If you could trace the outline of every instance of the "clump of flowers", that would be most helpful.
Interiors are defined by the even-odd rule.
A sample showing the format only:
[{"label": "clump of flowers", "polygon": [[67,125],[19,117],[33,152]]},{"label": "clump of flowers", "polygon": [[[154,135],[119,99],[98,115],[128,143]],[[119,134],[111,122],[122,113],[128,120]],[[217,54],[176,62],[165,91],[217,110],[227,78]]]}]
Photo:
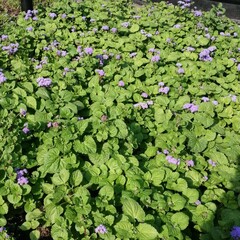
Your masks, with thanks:
[{"label": "clump of flowers", "polygon": [[45,78],[41,77],[37,79],[38,86],[41,87],[49,87],[50,86],[52,82],[50,78]]},{"label": "clump of flowers", "polygon": [[180,159],[177,159],[170,155],[167,155],[166,158],[167,161],[172,164],[179,165],[180,163]]},{"label": "clump of flowers", "polygon": [[99,226],[95,228],[95,233],[98,233],[103,234],[107,233],[107,230],[105,226],[101,224]]},{"label": "clump of flowers", "polygon": [[27,177],[23,176],[28,173],[27,169],[23,169],[21,170],[17,170],[17,181],[19,185],[24,185],[29,183],[27,182],[29,182]]},{"label": "clump of flowers", "polygon": [[118,86],[122,87],[126,85],[125,84],[124,81],[120,80],[118,83]]},{"label": "clump of flowers", "polygon": [[4,75],[1,69],[0,70],[0,84],[6,81],[7,79]]},{"label": "clump of flowers", "polygon": [[197,112],[199,107],[197,107],[199,106],[192,103],[186,103],[185,105],[184,103],[183,109],[188,109],[192,112],[191,113]]},{"label": "clump of flowers", "polygon": [[60,125],[59,124],[58,122],[48,122],[47,126],[48,128],[52,127],[56,128]]},{"label": "clump of flowers", "polygon": [[239,240],[240,238],[240,227],[238,226],[234,226],[231,231],[230,233],[231,237],[235,240]]},{"label": "clump of flowers", "polygon": [[17,52],[18,50],[19,44],[17,43],[12,43],[7,46],[3,46],[2,49],[3,51],[7,51],[9,55],[11,55]]},{"label": "clump of flowers", "polygon": [[153,105],[153,101],[150,100],[146,102],[141,102],[134,104],[135,109],[136,108],[139,107],[143,109],[147,109],[150,105]]},{"label": "clump of flowers", "polygon": [[101,77],[105,76],[105,74],[104,70],[101,70],[97,69],[96,71],[99,75]]},{"label": "clump of flowers", "polygon": [[38,19],[36,15],[37,15],[38,11],[39,10],[28,10],[25,14],[25,15],[24,19],[27,20],[31,18],[31,19],[36,21]]},{"label": "clump of flowers", "polygon": [[26,122],[24,125],[24,129],[23,127],[22,131],[24,134],[28,134],[30,131],[29,127],[28,129],[28,124]]},{"label": "clump of flowers", "polygon": [[212,57],[210,55],[212,52],[216,50],[216,47],[214,46],[212,46],[208,48],[201,51],[199,55],[199,59],[202,61],[212,61]]},{"label": "clump of flowers", "polygon": [[84,49],[84,52],[88,55],[92,55],[93,53],[93,48],[89,47],[88,47]]}]

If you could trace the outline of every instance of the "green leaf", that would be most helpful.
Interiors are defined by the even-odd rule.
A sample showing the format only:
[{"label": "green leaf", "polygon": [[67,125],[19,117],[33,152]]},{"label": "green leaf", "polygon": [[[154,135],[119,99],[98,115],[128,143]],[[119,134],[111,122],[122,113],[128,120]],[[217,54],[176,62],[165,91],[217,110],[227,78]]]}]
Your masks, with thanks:
[{"label": "green leaf", "polygon": [[83,179],[83,176],[80,170],[76,170],[71,174],[70,181],[71,185],[72,185],[76,187],[77,186],[79,186]]},{"label": "green leaf", "polygon": [[31,231],[30,235],[29,235],[31,240],[38,240],[40,237],[40,232],[38,230],[34,230],[32,231]]},{"label": "green leaf", "polygon": [[137,239],[142,240],[153,240],[157,238],[158,237],[158,233],[156,229],[152,226],[150,224],[144,223],[140,223],[137,227]]},{"label": "green leaf", "polygon": [[42,215],[43,214],[41,210],[40,212],[40,210],[36,208],[37,209],[35,209],[32,211],[26,214],[26,221],[29,221],[40,218]]},{"label": "green leaf", "polygon": [[50,97],[47,89],[45,88],[39,88],[36,93],[37,96],[44,99],[49,99]]},{"label": "green leaf", "polygon": [[158,148],[153,146],[149,146],[145,152],[146,156],[148,157],[152,157],[156,155],[157,153]]},{"label": "green leaf", "polygon": [[104,186],[100,189],[99,194],[101,197],[106,198],[109,200],[113,198],[114,196],[114,190],[112,186],[110,185],[106,185]]},{"label": "green leaf", "polygon": [[68,170],[64,169],[62,169],[59,173],[55,173],[52,178],[52,181],[54,185],[60,185],[65,184],[68,180],[70,175]]},{"label": "green leaf", "polygon": [[125,214],[131,219],[136,219],[140,222],[143,222],[145,218],[145,213],[141,206],[140,207],[139,203],[134,200],[130,198],[126,198],[128,199],[122,199],[122,201],[123,207],[122,207],[124,214]]},{"label": "green leaf", "polygon": [[37,104],[36,99],[35,98],[31,96],[27,96],[26,101],[26,105],[31,108],[35,110],[36,110]]},{"label": "green leaf", "polygon": [[30,229],[31,229],[32,225],[31,227],[31,222],[27,221],[23,223],[19,228],[24,231],[26,231]]},{"label": "green leaf", "polygon": [[199,198],[199,193],[197,189],[186,188],[183,192],[183,195],[187,197],[189,202],[189,203],[193,203],[197,201]]},{"label": "green leaf", "polygon": [[92,136],[85,136],[84,141],[84,145],[87,153],[96,153],[97,150],[97,146],[95,141]]},{"label": "green leaf", "polygon": [[139,31],[139,25],[137,24],[133,24],[130,29],[129,29],[131,33],[133,33]]},{"label": "green leaf", "polygon": [[188,133],[188,146],[192,152],[197,153],[203,152],[207,147],[208,143],[208,141],[203,137],[201,137],[197,138],[194,133],[190,133],[189,135]]},{"label": "green leaf", "polygon": [[178,213],[173,214],[171,218],[171,222],[175,225],[176,225],[182,230],[186,229],[189,223],[189,218],[187,214],[186,216],[186,214],[182,212],[178,212]]},{"label": "green leaf", "polygon": [[171,197],[171,201],[173,205],[174,206],[170,206],[173,210],[178,211],[184,208],[187,201],[186,200],[186,199],[179,194],[173,194]]},{"label": "green leaf", "polygon": [[117,233],[117,236],[122,239],[129,238],[131,238],[133,234],[133,225],[129,222],[125,220],[121,220],[123,221],[118,222],[114,227]]}]

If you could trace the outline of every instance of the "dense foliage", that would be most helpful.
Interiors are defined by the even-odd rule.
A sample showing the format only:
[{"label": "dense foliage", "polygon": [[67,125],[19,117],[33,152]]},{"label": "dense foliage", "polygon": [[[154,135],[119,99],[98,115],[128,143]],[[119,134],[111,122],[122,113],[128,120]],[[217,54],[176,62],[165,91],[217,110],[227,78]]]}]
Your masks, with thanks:
[{"label": "dense foliage", "polygon": [[240,236],[240,189],[239,185],[240,135],[240,109],[238,96],[240,92],[239,78],[240,74],[240,28],[224,16],[221,6],[206,13],[189,9],[189,1],[182,1],[178,7],[162,2],[138,8],[126,1],[79,1],[61,0],[48,9],[43,8],[20,14],[16,22],[8,23],[0,32],[0,120],[0,230],[3,238],[7,234],[17,239],[45,239],[50,236],[54,239],[147,239],[230,239],[230,233],[235,240]]}]

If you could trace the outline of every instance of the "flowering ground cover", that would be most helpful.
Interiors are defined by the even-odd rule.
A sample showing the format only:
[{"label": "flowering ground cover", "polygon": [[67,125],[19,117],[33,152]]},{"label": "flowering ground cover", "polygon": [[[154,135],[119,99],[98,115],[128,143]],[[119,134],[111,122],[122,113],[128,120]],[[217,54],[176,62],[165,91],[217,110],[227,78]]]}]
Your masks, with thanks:
[{"label": "flowering ground cover", "polygon": [[189,9],[190,1],[180,1],[178,6],[169,5],[164,2],[136,8],[128,1],[79,1],[61,0],[49,8],[42,8],[19,14],[17,20],[5,25],[0,31],[0,175],[0,233],[2,239],[110,239],[138,239],[142,240],[161,239],[215,239],[240,239],[240,190],[239,186],[240,134],[239,80],[240,72],[240,27],[224,16],[221,6],[208,12]]}]

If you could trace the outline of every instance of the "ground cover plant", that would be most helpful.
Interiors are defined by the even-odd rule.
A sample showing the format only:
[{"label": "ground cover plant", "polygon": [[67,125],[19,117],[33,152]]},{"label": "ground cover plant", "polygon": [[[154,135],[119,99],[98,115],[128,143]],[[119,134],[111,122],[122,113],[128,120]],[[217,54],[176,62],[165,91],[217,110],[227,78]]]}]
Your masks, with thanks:
[{"label": "ground cover plant", "polygon": [[240,239],[240,190],[239,186],[240,134],[239,80],[240,72],[240,53],[239,26],[224,16],[221,6],[208,12],[189,9],[189,1],[180,1],[178,7],[167,3],[149,4],[141,8],[134,7],[130,1],[78,1],[62,0],[45,9],[41,7],[36,10],[20,14],[17,20],[5,25],[0,31],[0,152],[0,233],[2,239],[147,239]]}]

